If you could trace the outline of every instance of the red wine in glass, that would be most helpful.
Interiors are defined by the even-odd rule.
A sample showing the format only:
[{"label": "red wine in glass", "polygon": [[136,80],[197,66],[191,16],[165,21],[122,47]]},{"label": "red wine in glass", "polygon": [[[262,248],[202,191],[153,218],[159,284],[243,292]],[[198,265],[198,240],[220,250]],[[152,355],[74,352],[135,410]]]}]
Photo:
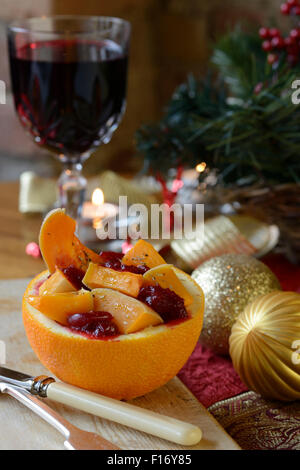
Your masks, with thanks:
[{"label": "red wine in glass", "polygon": [[75,40],[68,41],[64,39],[44,42],[33,42],[17,49],[15,55],[11,55],[11,73],[15,104],[21,123],[32,136],[37,143],[63,155],[78,155],[97,147],[103,137],[111,132],[111,128],[117,124],[124,110],[127,72],[127,57],[122,53],[122,49],[114,41],[94,42]]},{"label": "red wine in glass", "polygon": [[[32,39],[33,34],[29,34],[27,39],[23,29],[10,31],[8,37],[11,77],[15,106],[22,125],[38,145],[45,147],[54,153],[66,166],[59,180],[59,191],[61,198],[61,205],[67,208],[67,212],[74,217],[79,217],[87,180],[81,175],[82,163],[97,146],[109,142],[113,132],[117,128],[125,109],[128,54],[127,44],[123,44],[113,27],[116,20],[119,27],[123,24],[121,20],[105,17],[95,18],[81,17],[84,24],[80,35],[80,16],[72,24],[72,17],[54,17],[51,23],[52,29],[49,33],[42,19],[27,20],[32,28],[37,27],[40,20],[45,29],[36,32],[36,38]],[[70,24],[76,30],[70,35]]]}]

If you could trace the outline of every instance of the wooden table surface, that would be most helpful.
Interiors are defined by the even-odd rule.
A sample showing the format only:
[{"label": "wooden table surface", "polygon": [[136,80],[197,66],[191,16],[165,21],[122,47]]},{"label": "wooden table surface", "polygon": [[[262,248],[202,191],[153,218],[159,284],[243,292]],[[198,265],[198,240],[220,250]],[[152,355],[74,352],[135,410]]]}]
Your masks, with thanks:
[{"label": "wooden table surface", "polygon": [[42,260],[33,258],[25,253],[25,248],[28,243],[33,241],[37,242],[42,216],[28,216],[20,214],[18,210],[19,184],[16,182],[4,182],[0,184],[0,279],[9,279],[31,277],[45,268]]}]

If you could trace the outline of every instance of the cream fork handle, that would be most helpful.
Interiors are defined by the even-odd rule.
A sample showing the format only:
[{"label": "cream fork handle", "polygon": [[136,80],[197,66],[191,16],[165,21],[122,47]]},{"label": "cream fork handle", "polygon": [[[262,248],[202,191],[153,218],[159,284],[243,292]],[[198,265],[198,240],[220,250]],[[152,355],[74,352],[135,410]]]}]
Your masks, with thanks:
[{"label": "cream fork handle", "polygon": [[119,450],[119,448],[95,433],[85,431],[78,428],[70,423],[38,398],[30,394],[30,393],[15,386],[1,382],[0,385],[0,392],[8,394],[16,399],[30,409],[55,428],[65,437],[64,446],[70,450]]}]

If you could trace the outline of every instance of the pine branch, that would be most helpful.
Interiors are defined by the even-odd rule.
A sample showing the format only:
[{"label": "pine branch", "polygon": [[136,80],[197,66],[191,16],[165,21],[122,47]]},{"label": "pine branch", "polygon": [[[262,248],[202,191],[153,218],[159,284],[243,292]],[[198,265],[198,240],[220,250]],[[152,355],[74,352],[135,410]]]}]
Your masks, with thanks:
[{"label": "pine branch", "polygon": [[[208,167],[217,169],[220,179],[226,184],[244,184],[262,180],[267,183],[300,182],[300,107],[291,103],[291,82],[300,75],[300,67],[288,68],[283,60],[278,65],[276,72],[265,66],[256,38],[236,32],[229,37],[224,38],[218,45],[214,55],[214,63],[220,67],[220,79],[215,81],[209,76],[204,80],[197,80],[192,76],[176,89],[167,107],[166,113],[160,122],[143,126],[136,132],[137,148],[145,159],[147,166],[153,170],[167,171],[170,167],[186,166],[191,167],[200,161],[206,161]],[[230,93],[235,93],[234,100],[229,101],[225,85],[225,81],[230,87]],[[257,94],[253,92],[258,80],[262,82],[262,89]]]},{"label": "pine branch", "polygon": [[217,43],[211,60],[218,68],[219,72],[224,79],[230,90],[231,94],[237,97],[245,99],[251,95],[256,85],[260,82],[264,82],[270,75],[272,70],[270,66],[266,66],[266,57],[261,48],[261,41],[257,35],[242,33],[238,30],[225,36]]}]

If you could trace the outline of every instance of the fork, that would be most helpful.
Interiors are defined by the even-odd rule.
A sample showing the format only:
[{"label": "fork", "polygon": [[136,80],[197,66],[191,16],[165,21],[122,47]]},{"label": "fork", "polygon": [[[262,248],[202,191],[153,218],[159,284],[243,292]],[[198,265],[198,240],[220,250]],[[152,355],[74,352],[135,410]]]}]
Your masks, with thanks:
[{"label": "fork", "polygon": [[65,437],[64,445],[67,450],[121,450],[119,448],[96,433],[85,431],[73,425],[47,405],[38,398],[32,395],[28,392],[17,387],[0,381],[0,393],[5,393],[13,397],[30,409],[55,428]]}]

